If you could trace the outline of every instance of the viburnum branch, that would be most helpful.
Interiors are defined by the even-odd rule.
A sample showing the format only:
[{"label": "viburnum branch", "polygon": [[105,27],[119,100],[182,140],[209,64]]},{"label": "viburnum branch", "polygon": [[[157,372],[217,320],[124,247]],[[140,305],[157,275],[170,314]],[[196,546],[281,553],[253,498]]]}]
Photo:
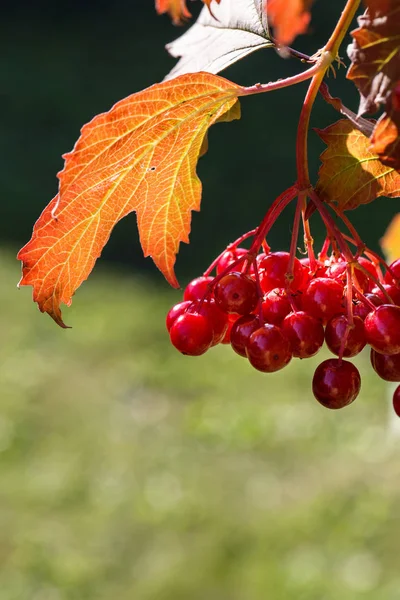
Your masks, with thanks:
[{"label": "viburnum branch", "polygon": [[348,0],[340,18],[334,30],[327,43],[321,52],[321,56],[326,56],[325,62],[313,77],[309,86],[303,105],[299,120],[296,144],[296,153],[298,180],[298,184],[299,190],[306,190],[311,187],[309,176],[307,146],[308,148],[308,134],[310,118],[313,105],[326,72],[336,58],[342,41],[360,4],[360,0]]}]

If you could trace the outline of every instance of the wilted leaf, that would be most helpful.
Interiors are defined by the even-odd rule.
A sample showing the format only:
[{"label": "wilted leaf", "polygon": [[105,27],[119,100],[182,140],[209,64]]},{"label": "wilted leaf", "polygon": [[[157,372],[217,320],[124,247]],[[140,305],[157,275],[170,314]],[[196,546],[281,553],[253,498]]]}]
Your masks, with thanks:
[{"label": "wilted leaf", "polygon": [[382,163],[398,170],[400,169],[400,84],[396,84],[398,85],[394,88],[386,106],[386,111],[379,119],[376,125],[371,138],[372,149],[379,157]]},{"label": "wilted leaf", "polygon": [[179,38],[167,45],[167,49],[172,56],[181,58],[165,79],[170,79],[184,73],[203,71],[218,73],[243,57],[259,49],[274,46],[269,39],[268,27],[263,7],[264,0],[224,0],[221,4],[212,7],[213,15],[204,7],[195,24]]},{"label": "wilted leaf", "polygon": [[348,55],[352,62],[347,75],[358,87],[361,97],[360,101],[359,114],[366,112],[375,112],[380,104],[387,102],[393,87],[400,78],[400,0],[363,0],[368,10],[358,18],[359,28],[352,32],[353,42],[348,49]]},{"label": "wilted leaf", "polygon": [[109,112],[98,116],[85,126],[72,152],[65,155],[65,168],[59,175],[60,183],[59,194],[44,211],[35,225],[31,240],[17,255],[23,262],[23,276],[20,285],[32,285],[34,298],[41,310],[49,313],[57,323],[63,326],[60,309],[60,303],[69,305],[76,289],[87,278],[117,222],[132,211],[136,211],[141,243],[145,256],[151,256],[158,267],[173,286],[178,285],[174,272],[174,265],[180,242],[187,242],[190,230],[191,211],[200,209],[201,184],[196,174],[196,165],[209,127],[218,120],[228,121],[240,117],[240,108],[237,97],[242,88],[229,81],[214,75],[201,73],[186,75],[169,82],[154,85],[119,102]]},{"label": "wilted leaf", "polygon": [[362,204],[367,204],[380,196],[395,197],[400,196],[400,173],[392,168],[383,165],[376,154],[370,150],[370,140],[348,120],[341,120],[323,130],[316,130],[328,147],[321,155],[322,163],[319,172],[319,179],[316,190],[321,199],[329,204],[336,203],[342,211],[356,208]]},{"label": "wilted leaf", "polygon": [[275,38],[278,44],[287,46],[291,44],[295,37],[306,32],[311,19],[310,8],[314,0],[265,0],[265,5],[268,21],[273,28]]},{"label": "wilted leaf", "polygon": [[387,260],[389,264],[400,257],[400,213],[398,213],[392,220],[387,229],[381,241],[381,246],[385,254]]}]

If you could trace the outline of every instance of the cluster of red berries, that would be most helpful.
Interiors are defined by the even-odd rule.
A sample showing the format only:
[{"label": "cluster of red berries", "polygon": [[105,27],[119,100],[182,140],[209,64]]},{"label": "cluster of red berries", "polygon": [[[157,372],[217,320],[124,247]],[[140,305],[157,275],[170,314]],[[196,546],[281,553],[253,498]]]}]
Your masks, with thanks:
[{"label": "cluster of red berries", "polygon": [[[322,405],[336,409],[350,404],[358,395],[362,382],[356,365],[343,358],[355,357],[368,343],[371,348],[371,364],[376,373],[386,381],[400,382],[400,259],[394,262],[383,275],[379,263],[362,256],[352,265],[338,255],[321,260],[298,259],[285,252],[263,252],[254,257],[246,248],[234,247],[226,250],[211,266],[217,272],[213,278],[209,273],[190,282],[184,291],[183,301],[171,308],[167,316],[166,323],[172,344],[183,354],[196,356],[205,353],[209,348],[218,344],[230,344],[235,352],[247,359],[253,367],[262,372],[274,372],[284,368],[295,356],[302,359],[314,356],[325,343],[336,357],[323,361],[315,371],[312,384],[313,394]],[[393,399],[395,412],[400,416],[400,385]]]}]

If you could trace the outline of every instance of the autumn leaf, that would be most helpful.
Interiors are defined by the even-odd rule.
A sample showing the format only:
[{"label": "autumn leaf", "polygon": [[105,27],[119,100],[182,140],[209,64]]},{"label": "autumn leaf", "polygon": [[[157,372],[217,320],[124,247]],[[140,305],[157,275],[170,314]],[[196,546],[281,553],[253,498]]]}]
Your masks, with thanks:
[{"label": "autumn leaf", "polygon": [[395,215],[388,227],[383,237],[380,242],[383,251],[389,264],[400,257],[400,212],[396,215]]},{"label": "autumn leaf", "polygon": [[214,6],[212,15],[205,7],[201,12],[196,22],[181,36],[165,47],[171,55],[180,59],[165,79],[169,79],[185,73],[203,71],[217,73],[221,71],[247,55],[260,49],[274,46],[270,39],[264,6],[265,0],[224,0],[221,4]]},{"label": "autumn leaf", "polygon": [[382,163],[398,170],[400,169],[400,84],[396,85],[387,103],[385,113],[383,113],[377,122],[371,137],[371,145],[372,151],[378,155]]},{"label": "autumn leaf", "polygon": [[[192,16],[188,9],[186,4],[186,0],[155,0],[155,4],[156,10],[159,14],[168,13],[172,20],[175,25],[179,25],[183,23]],[[221,0],[203,0],[204,4],[208,7],[208,9],[212,15],[212,12],[210,6],[211,2],[214,1],[219,4]]]},{"label": "autumn leaf", "polygon": [[368,10],[358,18],[359,28],[352,32],[353,42],[347,50],[352,63],[346,76],[357,85],[361,97],[360,101],[359,114],[367,112],[372,113],[377,110],[380,104],[386,104],[392,89],[400,78],[400,0],[363,0]]},{"label": "autumn leaf", "polygon": [[96,117],[82,129],[81,135],[71,153],[65,155],[65,167],[59,175],[59,193],[45,209],[34,227],[32,238],[17,256],[23,261],[23,274],[20,284],[33,286],[33,297],[42,312],[48,312],[59,325],[64,326],[61,315],[60,304],[70,305],[74,292],[88,276],[117,222],[132,211],[136,211],[141,243],[145,256],[150,256],[172,286],[178,286],[174,271],[174,265],[180,242],[188,242],[192,210],[200,210],[201,184],[196,174],[198,155],[204,151],[208,128],[217,121],[229,121],[240,117],[240,107],[237,98],[242,88],[223,78],[205,73],[184,75],[171,81],[154,85],[119,102],[108,112]]},{"label": "autumn leaf", "polygon": [[175,25],[179,25],[183,23],[192,16],[187,8],[186,4],[186,0],[155,0],[155,5],[157,13],[160,14],[168,13],[170,16],[172,21]]},{"label": "autumn leaf", "polygon": [[322,163],[319,172],[319,179],[316,190],[320,198],[328,204],[336,203],[341,210],[347,210],[356,208],[362,204],[366,204],[381,196],[390,197],[400,197],[400,173],[392,168],[383,165],[376,154],[371,151],[369,138],[365,135],[348,120],[341,120],[322,130],[316,130],[328,147],[321,155]]},{"label": "autumn leaf", "polygon": [[265,8],[269,24],[274,28],[274,35],[277,43],[281,45],[287,46],[291,44],[295,37],[306,32],[311,19],[310,8],[314,0],[265,0]]}]

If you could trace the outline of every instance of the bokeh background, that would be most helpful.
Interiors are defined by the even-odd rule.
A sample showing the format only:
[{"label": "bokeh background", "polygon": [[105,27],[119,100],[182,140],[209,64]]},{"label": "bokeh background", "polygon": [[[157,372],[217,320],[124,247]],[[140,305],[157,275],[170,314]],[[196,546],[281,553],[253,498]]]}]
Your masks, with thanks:
[{"label": "bokeh background", "polygon": [[[285,371],[268,376],[256,372],[224,346],[196,359],[181,357],[171,347],[164,329],[165,312],[181,295],[168,287],[149,259],[142,258],[133,214],[120,223],[88,283],[79,290],[64,318],[74,329],[62,332],[32,305],[29,289],[15,290],[20,270],[14,254],[29,238],[34,221],[58,188],[55,173],[62,168],[61,154],[71,149],[83,124],[121,98],[161,80],[174,63],[162,47],[181,32],[164,17],[155,16],[152,0],[109,0],[59,2],[18,0],[2,4],[0,65],[2,217],[0,221],[0,332],[0,600],[99,600],[117,596],[120,600],[338,600],[397,600],[399,596],[400,483],[399,442],[389,423],[386,385],[371,374],[367,354],[355,360],[363,376],[363,390],[354,405],[337,414],[324,410],[311,398],[310,379],[319,358],[291,364]],[[183,283],[200,272],[229,241],[256,225],[275,196],[295,180],[294,134],[306,84],[242,101],[242,120],[211,129],[209,153],[198,164],[203,186],[203,212],[194,214],[190,247],[183,244],[176,269]],[[301,66],[265,50],[230,68],[224,75],[245,85],[298,73]],[[377,204],[359,208],[351,217],[366,242],[374,248],[396,209],[394,200],[380,199]],[[317,1],[315,5],[312,33],[296,40],[296,48],[310,54],[324,44],[342,4]],[[341,95],[352,108],[357,108],[357,94],[342,71],[329,81],[332,95]],[[275,248],[287,248],[290,236],[290,212],[278,222],[269,241]],[[324,127],[339,117],[319,99],[313,117],[313,127]],[[315,178],[322,144],[313,133],[310,138],[311,167]],[[312,228],[318,241],[321,235],[317,219]],[[189,6],[197,14],[198,1]]]}]

